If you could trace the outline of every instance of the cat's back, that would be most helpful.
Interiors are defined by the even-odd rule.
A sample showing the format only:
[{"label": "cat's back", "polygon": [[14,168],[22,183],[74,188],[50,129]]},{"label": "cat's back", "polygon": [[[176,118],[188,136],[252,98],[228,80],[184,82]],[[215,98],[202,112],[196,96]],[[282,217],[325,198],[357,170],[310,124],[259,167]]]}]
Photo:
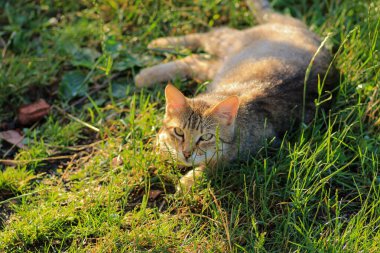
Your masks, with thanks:
[{"label": "cat's back", "polygon": [[[229,49],[226,53],[222,67],[217,73],[212,83],[208,87],[208,92],[222,92],[239,95],[247,95],[247,93],[256,93],[266,89],[280,85],[285,85],[286,81],[291,80],[302,83],[307,69],[311,60],[316,53],[320,45],[321,41],[316,35],[307,29],[305,25],[295,26],[273,23],[260,25],[250,29],[244,30],[234,36],[231,36]],[[313,64],[314,70],[312,74],[316,75],[326,71],[331,60],[328,52],[323,47],[317,54]]]},{"label": "cat's back", "polygon": [[[244,31],[235,39],[240,41],[240,48],[232,46],[231,52],[226,56],[223,64],[212,83],[208,85],[208,93],[211,98],[213,94],[219,94],[225,96],[237,95],[240,99],[240,107],[237,119],[237,124],[241,131],[241,138],[245,140],[242,144],[244,149],[252,151],[257,148],[258,139],[264,139],[269,136],[279,135],[289,129],[294,122],[311,120],[315,109],[314,102],[318,95],[318,80],[322,80],[330,66],[331,58],[329,53],[321,44],[321,40],[304,26],[288,26],[290,25],[274,24],[265,24]],[[331,90],[335,80],[335,71],[331,70],[325,84],[325,89]],[[305,75],[313,58],[311,70],[305,87]]]}]

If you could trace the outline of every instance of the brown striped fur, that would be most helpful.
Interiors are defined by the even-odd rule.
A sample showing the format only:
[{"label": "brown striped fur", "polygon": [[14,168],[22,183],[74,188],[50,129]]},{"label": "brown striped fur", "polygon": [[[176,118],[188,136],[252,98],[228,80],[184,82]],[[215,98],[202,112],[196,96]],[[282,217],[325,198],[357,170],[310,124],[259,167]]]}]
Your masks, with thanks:
[{"label": "brown striped fur", "polygon": [[[213,57],[209,59],[194,55],[172,62],[144,69],[135,77],[137,87],[148,87],[158,82],[162,82],[179,77],[195,77],[202,80],[211,80],[206,92],[193,98],[186,98],[173,86],[169,85],[166,89],[167,106],[163,126],[158,135],[158,144],[162,153],[169,155],[185,166],[200,166],[181,179],[180,185],[187,188],[194,182],[194,175],[200,176],[205,164],[215,164],[221,161],[229,162],[238,158],[246,158],[257,151],[266,139],[276,137],[289,130],[294,122],[309,121],[313,118],[315,111],[315,99],[321,96],[329,95],[335,83],[335,70],[328,71],[332,59],[329,53],[324,47],[316,54],[322,41],[300,21],[271,11],[268,1],[248,1],[260,24],[252,28],[240,31],[230,28],[221,28],[202,34],[192,34],[179,37],[160,38],[150,43],[149,48],[163,48],[183,46],[193,49],[201,47]],[[305,73],[314,55],[316,55],[305,87]],[[318,80],[322,80],[327,75],[323,89],[318,88]],[[208,139],[210,133],[215,137],[210,140],[203,141],[205,135]],[[325,102],[324,107],[330,106]]]}]

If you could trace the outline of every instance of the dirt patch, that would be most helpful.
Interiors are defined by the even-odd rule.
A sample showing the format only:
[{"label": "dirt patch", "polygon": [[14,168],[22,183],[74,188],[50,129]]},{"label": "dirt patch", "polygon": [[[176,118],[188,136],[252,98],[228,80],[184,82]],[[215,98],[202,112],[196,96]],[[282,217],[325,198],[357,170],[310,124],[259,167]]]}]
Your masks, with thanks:
[{"label": "dirt patch", "polygon": [[174,194],[176,192],[175,185],[171,182],[162,178],[159,180],[154,180],[157,175],[154,175],[154,172],[151,172],[151,181],[156,181],[161,183],[155,183],[151,184],[149,191],[142,186],[138,186],[129,193],[128,198],[127,204],[124,209],[125,212],[128,212],[134,209],[139,209],[141,204],[144,199],[144,196],[147,196],[147,207],[152,208],[157,208],[161,212],[167,210],[169,202],[167,196]]},{"label": "dirt patch", "polygon": [[[5,204],[0,204],[0,230],[3,230],[4,227],[7,222],[12,214],[13,214],[13,210],[10,207],[10,203],[3,203]],[[1,194],[0,196],[1,197]],[[0,199],[1,201],[1,198]]]}]

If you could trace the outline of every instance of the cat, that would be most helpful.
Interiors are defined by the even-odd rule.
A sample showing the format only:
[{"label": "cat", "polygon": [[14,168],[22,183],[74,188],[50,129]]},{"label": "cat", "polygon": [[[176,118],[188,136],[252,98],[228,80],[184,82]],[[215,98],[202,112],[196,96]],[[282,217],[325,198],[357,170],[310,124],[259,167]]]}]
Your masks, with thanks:
[{"label": "cat", "polygon": [[[157,136],[157,142],[161,155],[175,159],[180,164],[195,168],[180,179],[177,190],[189,189],[204,172],[207,167],[214,167],[219,163],[229,163],[238,159],[247,159],[261,148],[267,139],[277,138],[290,129],[294,123],[309,122],[313,119],[316,108],[316,100],[324,96],[331,97],[331,92],[336,85],[336,71],[331,65],[332,57],[326,48],[321,45],[321,40],[301,21],[272,11],[267,1],[252,0],[247,2],[258,22],[257,26],[243,30],[238,30],[225,27],[216,29],[206,33],[199,33],[176,37],[159,38],[149,43],[148,48],[186,47],[192,49],[202,48],[212,56],[208,58],[195,54],[175,61],[143,69],[135,78],[135,82],[138,87],[150,87],[156,83],[167,81],[180,77],[195,77],[201,81],[212,80],[207,86],[207,91],[193,98],[187,98],[176,88],[170,84],[165,87],[166,109],[162,127]],[[329,108],[331,99],[321,105],[325,109]],[[312,60],[311,68],[306,81],[305,76]]]}]

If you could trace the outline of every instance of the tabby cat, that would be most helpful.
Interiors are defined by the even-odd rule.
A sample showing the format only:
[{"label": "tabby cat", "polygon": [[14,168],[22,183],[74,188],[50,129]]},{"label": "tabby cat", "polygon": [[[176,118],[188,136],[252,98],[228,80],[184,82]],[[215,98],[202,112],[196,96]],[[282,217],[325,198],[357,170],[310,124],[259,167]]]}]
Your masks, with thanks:
[{"label": "tabby cat", "polygon": [[[336,82],[335,71],[330,69],[331,57],[328,51],[323,47],[317,35],[307,29],[306,25],[299,20],[273,12],[266,1],[250,0],[248,5],[255,15],[259,25],[245,30],[237,30],[230,28],[219,28],[206,33],[199,33],[176,37],[159,38],[149,44],[147,48],[166,48],[183,46],[192,49],[202,48],[213,57],[206,58],[196,54],[171,62],[143,69],[135,78],[135,82],[138,87],[150,87],[156,83],[180,77],[194,77],[201,81],[212,80],[208,85],[206,92],[193,98],[188,98],[172,85],[167,85],[165,90],[166,102],[166,111],[162,127],[158,134],[157,141],[161,153],[177,160],[180,165],[196,167],[181,179],[178,188],[187,190],[203,172],[206,167],[212,167],[221,162],[230,162],[238,159],[246,159],[258,150],[268,138],[280,137],[284,132],[288,131],[295,122],[309,122],[314,116],[316,105],[315,100],[330,94]],[[328,102],[321,105],[325,108],[329,106]],[[312,66],[308,73],[308,65]]]}]

